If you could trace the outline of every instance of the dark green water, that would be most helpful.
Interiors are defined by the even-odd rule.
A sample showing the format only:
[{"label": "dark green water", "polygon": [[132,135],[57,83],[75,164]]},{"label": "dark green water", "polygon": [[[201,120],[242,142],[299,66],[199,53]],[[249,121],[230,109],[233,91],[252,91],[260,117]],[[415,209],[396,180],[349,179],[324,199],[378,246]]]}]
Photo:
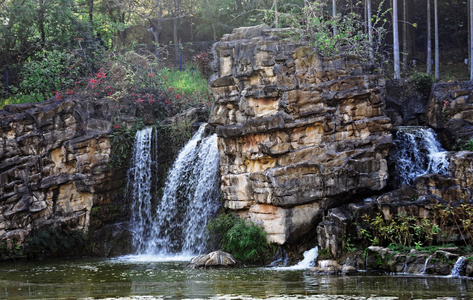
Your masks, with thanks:
[{"label": "dark green water", "polygon": [[473,299],[473,280],[438,277],[377,276],[364,274],[356,276],[312,276],[304,275],[302,270],[277,270],[266,268],[248,268],[205,270],[194,270],[186,268],[186,262],[178,261],[135,261],[123,259],[101,260],[84,260],[0,263],[0,299],[91,299],[114,298],[151,299],[157,298],[174,299],[196,298],[205,299],[241,299],[264,298],[299,299]]}]

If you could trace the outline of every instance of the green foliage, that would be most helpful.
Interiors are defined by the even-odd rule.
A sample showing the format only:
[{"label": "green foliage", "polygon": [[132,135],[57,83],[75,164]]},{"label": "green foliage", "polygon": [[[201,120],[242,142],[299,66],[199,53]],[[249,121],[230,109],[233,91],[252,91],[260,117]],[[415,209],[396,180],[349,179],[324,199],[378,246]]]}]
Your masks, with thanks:
[{"label": "green foliage", "polygon": [[109,137],[110,137],[111,148],[110,161],[110,165],[113,167],[118,168],[127,166],[127,164],[132,154],[133,146],[136,132],[144,128],[144,123],[139,118],[132,127],[128,128],[124,126],[115,125],[112,132]]},{"label": "green foliage", "polygon": [[211,240],[216,245],[220,246],[223,250],[232,254],[235,258],[248,263],[262,263],[271,257],[273,250],[268,244],[266,240],[266,235],[262,228],[256,226],[250,222],[246,222],[232,214],[226,214],[224,213],[219,215],[216,219],[210,221],[207,227]]},{"label": "green foliage", "polygon": [[[6,105],[16,104],[20,104],[36,102],[38,98],[33,95],[16,94],[16,95],[10,97],[5,99],[0,99],[0,109],[2,109]],[[41,95],[40,97],[41,101],[44,100]]]},{"label": "green foliage", "polygon": [[433,214],[434,221],[438,226],[441,232],[439,240],[443,242],[449,242],[455,239],[458,234],[460,239],[466,245],[472,244],[473,239],[473,206],[466,204],[459,204],[455,205],[450,203],[446,205],[439,204],[434,207]]},{"label": "green foliage", "polygon": [[365,228],[361,228],[359,231],[359,236],[369,241],[375,245],[382,245],[389,242],[392,245],[399,245],[403,247],[411,247],[413,244],[419,247],[425,242],[431,244],[440,231],[439,226],[426,218],[417,218],[404,214],[400,214],[393,216],[388,220],[385,220],[382,214],[378,213],[373,219],[366,215],[364,216]]},{"label": "green foliage", "polygon": [[411,81],[414,85],[414,89],[419,93],[425,97],[428,97],[430,93],[431,88],[434,82],[434,78],[430,75],[426,73],[418,72],[417,72],[410,76]]},{"label": "green foliage", "polygon": [[25,253],[30,257],[35,258],[39,256],[49,256],[47,255],[61,256],[84,255],[87,249],[87,236],[81,231],[67,231],[53,228],[34,232],[30,238],[29,238],[25,247]]},{"label": "green foliage", "polygon": [[454,149],[458,151],[473,151],[473,138],[469,138],[471,139],[464,141],[466,140],[459,140],[455,146]]},{"label": "green foliage", "polygon": [[1,243],[0,241],[0,260],[5,260],[14,259],[23,256],[23,246],[14,242],[8,243],[6,241],[2,241]]},{"label": "green foliage", "polygon": [[339,15],[335,18],[327,16],[324,10],[326,4],[317,1],[313,2],[306,2],[301,14],[285,14],[280,17],[285,23],[296,29],[291,36],[298,40],[307,41],[314,49],[319,54],[326,57],[333,57],[341,54],[356,55],[367,60],[372,55],[372,62],[377,61],[380,65],[383,61],[383,57],[374,57],[374,54],[380,54],[380,47],[386,33],[384,25],[387,21],[385,18],[387,11],[382,11],[383,0],[379,5],[377,13],[373,15],[371,22],[373,26],[373,43],[369,44],[369,38],[368,34],[364,32],[364,25],[361,17],[353,12],[343,16]]},{"label": "green foliage", "polygon": [[23,67],[20,73],[22,80],[20,84],[20,88],[23,93],[27,95],[35,95],[44,99],[50,98],[55,91],[62,90],[73,86],[78,76],[79,67],[74,54],[70,52],[57,50],[48,51],[44,50],[39,52],[34,59],[31,58],[23,64]]}]

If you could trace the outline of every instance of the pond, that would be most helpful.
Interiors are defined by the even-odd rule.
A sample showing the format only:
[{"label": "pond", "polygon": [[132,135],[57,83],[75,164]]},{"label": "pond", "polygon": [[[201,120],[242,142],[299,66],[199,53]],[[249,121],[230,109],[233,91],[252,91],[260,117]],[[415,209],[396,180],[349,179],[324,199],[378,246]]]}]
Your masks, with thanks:
[{"label": "pond", "polygon": [[41,261],[37,262],[23,261],[0,263],[0,299],[99,299],[108,298],[159,299],[243,299],[266,298],[296,299],[473,299],[473,281],[466,279],[442,277],[424,277],[364,274],[353,276],[316,276],[304,275],[302,270],[280,270],[272,268],[254,267],[227,269],[199,270],[190,269],[185,266],[190,259],[186,257],[165,258],[128,256],[119,258],[102,260],[93,259]]}]

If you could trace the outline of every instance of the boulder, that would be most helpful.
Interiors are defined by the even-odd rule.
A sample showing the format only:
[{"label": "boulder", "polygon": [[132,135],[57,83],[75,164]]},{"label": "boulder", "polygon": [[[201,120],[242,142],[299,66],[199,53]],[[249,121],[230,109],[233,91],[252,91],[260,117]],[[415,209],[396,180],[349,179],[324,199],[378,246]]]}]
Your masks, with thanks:
[{"label": "boulder", "polygon": [[238,264],[237,260],[230,254],[220,250],[207,254],[203,254],[195,257],[191,259],[190,264],[189,262],[188,267],[193,268],[203,268],[226,267],[230,267],[237,266]]},{"label": "boulder", "polygon": [[318,266],[312,268],[305,272],[306,274],[313,275],[323,274],[324,275],[331,275],[340,274],[342,270],[342,267],[334,260],[320,260],[322,261],[318,261]]}]

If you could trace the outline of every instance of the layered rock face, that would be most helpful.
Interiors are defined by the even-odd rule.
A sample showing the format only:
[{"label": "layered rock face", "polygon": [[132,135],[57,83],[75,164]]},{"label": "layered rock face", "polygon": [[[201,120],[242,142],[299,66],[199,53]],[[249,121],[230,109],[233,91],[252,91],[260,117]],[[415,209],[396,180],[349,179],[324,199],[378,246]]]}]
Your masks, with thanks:
[{"label": "layered rock face", "polygon": [[385,82],[383,76],[366,72],[355,57],[341,57],[333,59],[325,59],[312,52],[308,46],[281,40],[278,36],[281,32],[262,27],[236,29],[214,45],[214,67],[217,73],[210,78],[209,84],[216,100],[216,105],[209,122],[216,126],[219,141],[223,199],[226,207],[262,226],[268,234],[269,241],[280,244],[291,244],[301,240],[309,232],[315,233],[314,226],[328,208],[351,202],[358,193],[380,190],[385,186],[388,172],[386,158],[389,147],[392,143],[390,119],[384,115],[384,92]]},{"label": "layered rock face", "polygon": [[115,208],[115,214],[102,214],[102,208],[123,205],[122,192],[118,189],[123,186],[124,172],[115,172],[109,167],[110,143],[109,134],[111,127],[111,116],[104,116],[106,109],[102,110],[102,106],[91,101],[58,100],[54,99],[42,103],[7,106],[0,113],[0,241],[13,245],[22,244],[33,231],[57,228],[68,231],[75,230],[88,231],[94,212],[96,216],[94,223],[96,230],[109,221],[106,217],[113,218],[127,210]]},{"label": "layered rock face", "polygon": [[[461,243],[472,238],[469,230],[456,224],[462,224],[462,220],[466,221],[470,218],[463,213],[470,210],[466,209],[473,198],[473,152],[467,151],[460,151],[450,156],[449,175],[429,174],[417,177],[414,181],[412,186],[404,185],[399,189],[391,191],[363,202],[355,203],[335,208],[329,209],[322,222],[318,224],[317,231],[318,245],[323,249],[330,249],[332,256],[337,258],[341,256],[347,244],[346,237],[351,237],[351,243],[356,242],[363,243],[359,233],[362,228],[359,224],[366,224],[366,217],[372,220],[379,215],[387,222],[398,216],[408,216],[418,220],[426,218],[433,224],[438,225],[443,235],[436,237],[437,244],[445,244],[454,242]],[[440,217],[448,214],[452,211],[452,219]],[[455,212],[455,208],[462,208]]]},{"label": "layered rock face", "polygon": [[443,135],[446,144],[454,144],[459,140],[467,140],[473,137],[473,84],[470,80],[463,82],[452,82],[435,84],[432,89],[431,98],[428,103],[426,115],[428,124],[435,129],[446,131]]}]

